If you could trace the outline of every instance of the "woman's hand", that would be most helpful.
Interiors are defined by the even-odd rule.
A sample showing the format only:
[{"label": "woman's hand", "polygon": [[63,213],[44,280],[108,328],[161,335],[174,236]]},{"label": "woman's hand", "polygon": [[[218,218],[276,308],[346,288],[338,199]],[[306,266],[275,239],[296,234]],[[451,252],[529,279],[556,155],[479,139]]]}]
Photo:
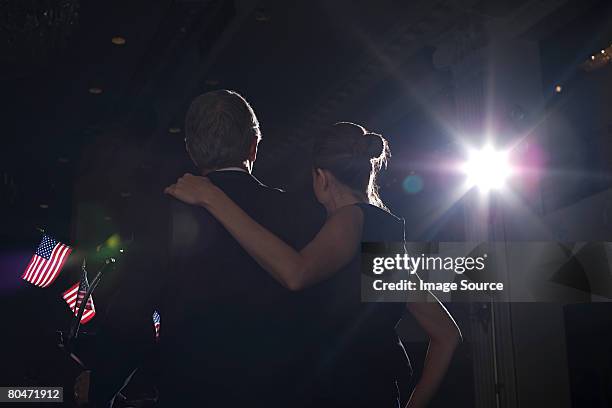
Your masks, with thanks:
[{"label": "woman's hand", "polygon": [[187,173],[179,178],[176,183],[165,188],[164,193],[172,196],[188,204],[207,207],[213,203],[215,199],[223,195],[223,192],[210,181],[207,177],[197,176]]}]

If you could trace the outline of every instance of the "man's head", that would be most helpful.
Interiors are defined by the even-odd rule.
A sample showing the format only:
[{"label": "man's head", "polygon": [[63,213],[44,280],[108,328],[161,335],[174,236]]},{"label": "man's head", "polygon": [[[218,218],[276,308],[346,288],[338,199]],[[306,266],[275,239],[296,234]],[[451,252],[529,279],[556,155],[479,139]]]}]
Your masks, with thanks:
[{"label": "man's head", "polygon": [[187,114],[185,128],[187,150],[194,163],[202,173],[225,167],[246,167],[250,171],[256,157],[257,145],[261,138],[259,123],[252,108],[242,96],[235,92],[227,90],[217,90],[200,95],[192,102]]}]

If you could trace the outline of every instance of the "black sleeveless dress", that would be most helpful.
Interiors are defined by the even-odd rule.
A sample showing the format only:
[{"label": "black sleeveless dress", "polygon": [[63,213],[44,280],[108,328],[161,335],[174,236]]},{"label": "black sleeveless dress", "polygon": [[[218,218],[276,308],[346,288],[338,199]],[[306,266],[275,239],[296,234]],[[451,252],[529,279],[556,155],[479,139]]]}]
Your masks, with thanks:
[{"label": "black sleeveless dress", "polygon": [[[306,370],[299,405],[313,407],[399,407],[399,390],[396,381],[410,373],[410,365],[405,353],[399,342],[395,329],[405,309],[405,303],[366,303],[361,301],[361,282],[360,259],[359,253],[348,265],[328,280],[302,292],[308,307],[308,315],[303,317],[306,340],[311,346],[302,367],[310,367]],[[397,217],[377,207],[367,204],[357,204],[363,212],[364,220],[362,242],[402,242],[404,238],[404,220]]]}]

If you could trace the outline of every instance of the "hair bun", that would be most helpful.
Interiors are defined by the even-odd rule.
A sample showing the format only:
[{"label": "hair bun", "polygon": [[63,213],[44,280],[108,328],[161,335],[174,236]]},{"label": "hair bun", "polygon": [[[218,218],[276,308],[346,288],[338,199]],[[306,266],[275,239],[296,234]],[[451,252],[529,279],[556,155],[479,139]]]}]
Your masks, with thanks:
[{"label": "hair bun", "polygon": [[385,142],[382,136],[378,134],[368,132],[363,135],[364,147],[363,153],[369,157],[367,158],[374,159],[379,158],[383,154],[385,147]]}]

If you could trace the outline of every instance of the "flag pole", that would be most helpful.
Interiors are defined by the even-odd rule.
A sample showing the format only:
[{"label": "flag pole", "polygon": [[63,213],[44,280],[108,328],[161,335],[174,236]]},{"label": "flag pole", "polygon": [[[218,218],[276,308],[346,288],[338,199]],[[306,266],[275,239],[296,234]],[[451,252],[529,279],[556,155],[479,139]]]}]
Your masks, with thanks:
[{"label": "flag pole", "polygon": [[[71,341],[78,331],[80,323],[80,319],[82,315],[82,313],[79,314],[80,306],[77,301],[75,305],[75,312],[73,315],[69,333],[69,341]],[[81,268],[81,276],[79,280],[79,285],[77,288],[77,299],[78,301],[78,291],[80,288],[80,282],[87,279],[87,271],[86,269],[87,257],[84,257]]]},{"label": "flag pole", "polygon": [[[111,257],[105,259],[105,261],[98,271],[91,284],[88,284],[87,290],[85,295],[78,306],[76,315],[72,323],[69,335],[69,342],[71,342],[78,337],[81,319],[86,307],[89,298],[99,283],[102,276],[107,266],[116,262],[115,258]],[[82,267],[82,273],[87,277],[86,263],[86,259],[84,259]],[[77,300],[78,298],[78,288],[77,290]]]}]

